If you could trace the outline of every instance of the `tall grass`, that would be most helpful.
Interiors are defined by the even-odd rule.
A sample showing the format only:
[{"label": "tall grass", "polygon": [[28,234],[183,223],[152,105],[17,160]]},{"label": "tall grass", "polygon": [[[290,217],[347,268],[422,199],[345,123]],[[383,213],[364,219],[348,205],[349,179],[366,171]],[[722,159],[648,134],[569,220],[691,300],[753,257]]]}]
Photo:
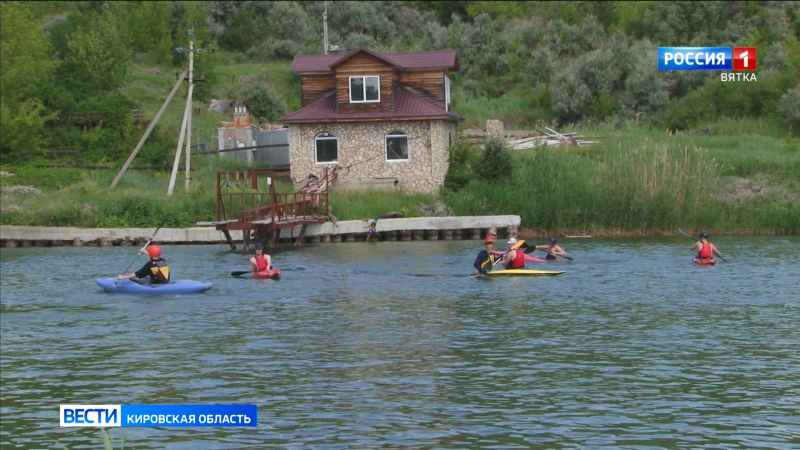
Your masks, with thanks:
[{"label": "tall grass", "polygon": [[[553,148],[514,152],[515,171],[503,184],[491,184],[474,179],[461,191],[444,193],[447,202],[459,214],[488,214],[511,213],[522,215],[524,227],[545,233],[634,233],[649,234],[672,230],[677,226],[699,226],[734,232],[742,228],[772,232],[795,233],[800,231],[800,222],[795,185],[786,178],[783,185],[791,194],[737,205],[725,204],[715,199],[713,194],[724,187],[723,178],[737,168],[738,173],[770,173],[781,179],[800,164],[800,153],[784,151],[786,139],[766,138],[759,154],[737,150],[725,151],[730,139],[726,136],[693,137],[675,136],[635,129],[608,133],[604,143],[580,149]],[[737,140],[746,146],[752,136]]]},{"label": "tall grass", "polygon": [[[421,207],[442,200],[459,215],[521,214],[524,227],[541,233],[648,234],[673,231],[677,226],[727,232],[800,233],[800,147],[797,138],[779,136],[774,130],[762,136],[750,133],[732,134],[737,124],[730,122],[725,131],[671,134],[638,128],[581,130],[581,134],[595,136],[602,142],[588,148],[552,148],[512,152],[513,170],[484,182],[475,177],[455,191],[443,191],[440,196],[386,192],[332,191],[331,199],[332,214],[341,220],[374,218],[388,212],[401,212],[405,217],[426,214]],[[0,220],[3,224],[94,227],[150,227],[165,222],[165,226],[185,227],[214,218],[216,171],[245,168],[240,162],[206,156],[194,159],[191,190],[185,191],[182,171],[172,197],[166,197],[170,171],[129,171],[115,189],[108,188],[117,170],[43,169],[32,167],[2,167],[16,176],[0,178],[1,185],[33,185],[45,192],[41,195],[3,196]],[[738,195],[732,181],[746,179],[758,185],[755,190]],[[281,191],[292,191],[288,183],[279,182]],[[754,129],[752,124],[742,123],[742,129]],[[19,207],[9,211],[9,204]]]},{"label": "tall grass", "polygon": [[338,220],[351,220],[375,218],[385,213],[398,212],[406,217],[419,215],[419,206],[424,205],[431,205],[435,200],[435,196],[423,194],[404,194],[386,191],[366,192],[340,191],[334,191],[330,193],[331,212]]},{"label": "tall grass", "polygon": [[[4,195],[3,206],[15,205],[13,209],[4,211],[0,216],[0,223],[22,225],[95,227],[147,227],[161,224],[165,226],[184,227],[194,226],[196,221],[214,220],[216,175],[216,170],[226,170],[237,163],[226,160],[196,158],[190,189],[185,191],[183,173],[179,176],[172,196],[167,196],[170,173],[166,171],[158,172],[128,171],[115,189],[108,188],[116,174],[116,170],[80,170],[79,176],[74,173],[79,169],[38,169],[42,173],[50,175],[44,179],[69,180],[65,185],[48,184],[40,195],[12,196]],[[17,184],[40,186],[34,168],[6,168],[15,173],[15,177],[3,177],[2,185]]]}]

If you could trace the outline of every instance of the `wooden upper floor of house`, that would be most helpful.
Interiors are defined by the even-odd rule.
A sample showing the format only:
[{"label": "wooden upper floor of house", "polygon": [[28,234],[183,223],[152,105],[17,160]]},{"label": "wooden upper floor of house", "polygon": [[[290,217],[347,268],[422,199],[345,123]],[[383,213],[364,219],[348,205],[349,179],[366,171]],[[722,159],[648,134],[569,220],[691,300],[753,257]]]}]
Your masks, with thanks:
[{"label": "wooden upper floor of house", "polygon": [[[324,97],[330,105],[328,114],[342,114],[361,117],[375,113],[379,116],[401,112],[410,97],[418,103],[422,100],[444,113],[450,112],[450,73],[458,70],[457,53],[452,50],[446,50],[425,52],[378,53],[363,48],[343,54],[329,55],[297,55],[290,70],[300,77],[302,103],[300,111]],[[294,114],[287,117],[296,119],[303,116]]]}]

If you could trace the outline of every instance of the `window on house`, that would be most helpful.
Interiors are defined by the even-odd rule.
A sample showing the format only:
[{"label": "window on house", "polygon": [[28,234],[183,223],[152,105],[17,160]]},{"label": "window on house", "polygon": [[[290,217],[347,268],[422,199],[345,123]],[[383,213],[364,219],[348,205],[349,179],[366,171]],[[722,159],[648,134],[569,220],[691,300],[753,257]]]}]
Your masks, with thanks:
[{"label": "window on house", "polygon": [[338,141],[335,135],[325,132],[324,132],[317,135],[315,139],[316,151],[316,163],[333,163],[338,161]]},{"label": "window on house", "polygon": [[387,161],[408,160],[408,138],[405,132],[399,131],[392,131],[386,135],[386,157]]},{"label": "window on house", "polygon": [[355,77],[350,77],[350,103],[357,103],[380,102],[380,76],[357,76]]},{"label": "window on house", "polygon": [[451,100],[451,86],[449,77],[445,76],[444,75],[445,95],[445,111],[449,111]]}]

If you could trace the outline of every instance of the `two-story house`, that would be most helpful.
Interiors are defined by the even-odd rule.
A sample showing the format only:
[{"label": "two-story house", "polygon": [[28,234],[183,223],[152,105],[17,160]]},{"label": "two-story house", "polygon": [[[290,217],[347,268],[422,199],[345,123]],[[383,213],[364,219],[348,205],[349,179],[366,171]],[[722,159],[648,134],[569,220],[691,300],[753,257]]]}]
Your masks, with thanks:
[{"label": "two-story house", "polygon": [[338,168],[336,187],[365,189],[384,188],[433,193],[442,185],[448,169],[448,149],[455,141],[458,123],[462,118],[451,111],[450,84],[449,73],[458,69],[457,53],[451,50],[401,53],[380,53],[361,49],[344,54],[330,55],[297,55],[292,64],[292,71],[300,77],[302,106],[282,120],[289,126],[288,136],[291,177],[296,186],[302,183],[311,175],[321,176],[325,168]]}]

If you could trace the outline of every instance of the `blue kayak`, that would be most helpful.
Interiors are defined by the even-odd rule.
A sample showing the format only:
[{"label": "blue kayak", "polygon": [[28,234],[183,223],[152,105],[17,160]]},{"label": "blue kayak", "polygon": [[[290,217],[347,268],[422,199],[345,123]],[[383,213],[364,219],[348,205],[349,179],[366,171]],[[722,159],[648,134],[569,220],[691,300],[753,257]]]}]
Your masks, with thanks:
[{"label": "blue kayak", "polygon": [[164,284],[140,284],[130,280],[119,279],[115,278],[99,278],[95,281],[105,291],[111,293],[118,293],[144,295],[170,295],[200,293],[208,290],[212,288],[213,284],[209,282],[189,280],[179,280]]}]

